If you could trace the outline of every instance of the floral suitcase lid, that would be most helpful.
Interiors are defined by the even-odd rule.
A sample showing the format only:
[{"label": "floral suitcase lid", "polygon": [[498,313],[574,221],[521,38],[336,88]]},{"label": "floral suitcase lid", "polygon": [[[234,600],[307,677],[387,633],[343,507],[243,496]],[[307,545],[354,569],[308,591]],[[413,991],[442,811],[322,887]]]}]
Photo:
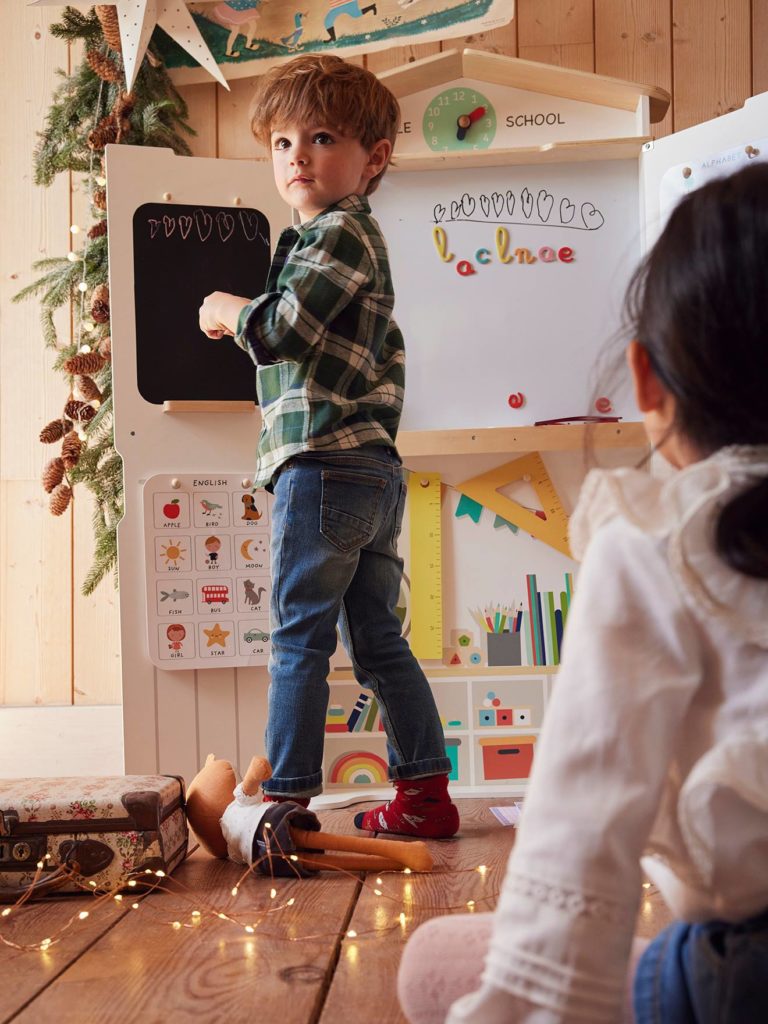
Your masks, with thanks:
[{"label": "floral suitcase lid", "polygon": [[164,775],[137,775],[132,776],[37,778],[24,778],[0,781],[0,824],[4,818],[5,834],[20,832],[33,825],[38,829],[57,823],[70,828],[73,821],[117,829],[127,828],[154,829],[178,807],[183,805],[183,781],[180,777]]}]

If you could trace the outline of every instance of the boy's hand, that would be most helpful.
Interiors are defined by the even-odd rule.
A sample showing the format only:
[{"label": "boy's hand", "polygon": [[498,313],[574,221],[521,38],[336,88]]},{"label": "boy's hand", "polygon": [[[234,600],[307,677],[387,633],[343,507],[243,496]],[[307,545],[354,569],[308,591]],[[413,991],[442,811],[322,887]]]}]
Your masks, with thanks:
[{"label": "boy's hand", "polygon": [[208,338],[219,339],[225,335],[234,336],[236,332],[239,316],[242,309],[250,303],[250,299],[221,292],[215,292],[206,296],[199,311],[199,327]]}]

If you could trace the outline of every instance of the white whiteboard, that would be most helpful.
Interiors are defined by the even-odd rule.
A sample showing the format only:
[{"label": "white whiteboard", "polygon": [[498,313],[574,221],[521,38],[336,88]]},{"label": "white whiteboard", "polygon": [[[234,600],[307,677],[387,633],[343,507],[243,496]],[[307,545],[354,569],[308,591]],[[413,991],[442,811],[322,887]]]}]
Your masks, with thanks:
[{"label": "white whiteboard", "polygon": [[[389,248],[396,297],[395,317],[404,334],[407,357],[406,398],[401,428],[411,430],[514,426],[552,418],[593,414],[593,367],[618,327],[625,286],[641,254],[637,161],[612,161],[581,164],[391,173],[371,198],[373,212],[381,225]],[[610,395],[614,413],[628,419],[638,418],[628,390]],[[508,231],[510,263],[501,263],[495,238],[499,227]],[[442,228],[451,262],[441,260],[433,235],[435,227]],[[517,248],[528,248],[536,262],[520,264],[514,255]],[[566,246],[574,251],[572,263],[551,258]],[[462,277],[457,270],[460,260],[470,261],[476,273]],[[519,408],[511,408],[508,397],[522,393],[526,402]]]}]

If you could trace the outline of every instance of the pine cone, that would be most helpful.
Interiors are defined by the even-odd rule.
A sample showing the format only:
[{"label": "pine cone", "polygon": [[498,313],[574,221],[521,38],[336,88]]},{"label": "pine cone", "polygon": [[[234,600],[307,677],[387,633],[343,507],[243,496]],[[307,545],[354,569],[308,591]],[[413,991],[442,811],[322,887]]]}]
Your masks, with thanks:
[{"label": "pine cone", "polygon": [[111,335],[107,335],[101,339],[98,345],[98,353],[102,356],[105,361],[111,360],[112,351],[111,348]]},{"label": "pine cone", "polygon": [[65,414],[69,417],[80,422],[87,422],[91,420],[96,413],[92,406],[86,403],[72,399],[68,401],[65,407]]},{"label": "pine cone", "polygon": [[102,80],[112,82],[119,82],[122,78],[122,72],[113,59],[105,55],[94,49],[89,49],[86,54],[86,58],[87,62],[91,68]]},{"label": "pine cone", "polygon": [[77,375],[75,383],[82,397],[86,402],[101,401],[103,396],[99,388],[91,377],[87,375]]},{"label": "pine cone", "polygon": [[62,515],[68,507],[72,498],[72,489],[65,483],[60,483],[53,492],[49,504],[49,508],[52,514],[56,516]]},{"label": "pine cone", "polygon": [[108,322],[110,318],[109,301],[109,290],[107,286],[102,284],[97,286],[94,290],[91,297],[91,316],[94,321],[101,324]]},{"label": "pine cone", "polygon": [[108,228],[106,219],[102,218],[95,223],[88,231],[88,238],[92,240],[107,234]]},{"label": "pine cone", "polygon": [[44,489],[47,493],[51,493],[62,481],[64,477],[65,467],[64,461],[59,457],[57,457],[47,463],[44,469],[42,477],[42,484]]},{"label": "pine cone", "polygon": [[96,4],[95,11],[100,23],[105,40],[112,49],[118,52],[122,52],[121,40],[119,26],[119,20],[116,6],[111,4]]},{"label": "pine cone", "polygon": [[43,428],[39,436],[39,440],[43,443],[53,443],[61,439],[72,427],[72,422],[67,419],[62,418],[51,421]]},{"label": "pine cone", "polygon": [[81,373],[98,373],[106,361],[103,356],[96,352],[78,352],[76,356],[71,356],[64,364],[64,368],[67,372],[72,374]]},{"label": "pine cone", "polygon": [[78,463],[82,449],[82,444],[79,438],[75,432],[71,431],[64,438],[61,449],[63,465],[67,470],[71,470]]},{"label": "pine cone", "polygon": [[98,187],[93,190],[92,200],[93,204],[97,209],[106,210],[107,206],[107,195],[105,187]]},{"label": "pine cone", "polygon": [[117,141],[118,129],[111,114],[107,115],[99,123],[89,134],[87,138],[87,142],[90,149],[97,151],[103,150],[107,144],[113,143]]}]

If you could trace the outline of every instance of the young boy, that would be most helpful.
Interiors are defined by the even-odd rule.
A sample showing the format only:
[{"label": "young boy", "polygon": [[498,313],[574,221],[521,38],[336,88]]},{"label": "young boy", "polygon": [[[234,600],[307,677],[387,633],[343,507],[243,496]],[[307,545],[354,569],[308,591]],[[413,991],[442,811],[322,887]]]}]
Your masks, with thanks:
[{"label": "young boy", "polygon": [[404,353],[402,336],[392,317],[394,299],[386,246],[367,200],[385,173],[400,121],[397,101],[373,74],[333,56],[305,55],[272,70],[261,79],[250,124],[257,140],[270,147],[277,190],[302,222],[280,234],[265,293],[252,300],[217,292],[206,298],[200,311],[200,328],[212,339],[231,334],[257,363],[257,390],[263,418],[254,485],[273,488],[272,574],[270,688],[266,747],[274,774],[264,787],[267,798],[306,803],[322,789],[322,761],[330,658],[336,646],[337,622],[359,684],[370,689],[378,702],[388,741],[389,773],[397,791],[394,800],[355,817],[357,828],[435,838],[452,836],[460,822],[447,791],[449,761],[434,700],[425,677],[402,635],[396,608],[403,567],[396,551],[406,493],[400,459],[394,446],[403,402]]}]

